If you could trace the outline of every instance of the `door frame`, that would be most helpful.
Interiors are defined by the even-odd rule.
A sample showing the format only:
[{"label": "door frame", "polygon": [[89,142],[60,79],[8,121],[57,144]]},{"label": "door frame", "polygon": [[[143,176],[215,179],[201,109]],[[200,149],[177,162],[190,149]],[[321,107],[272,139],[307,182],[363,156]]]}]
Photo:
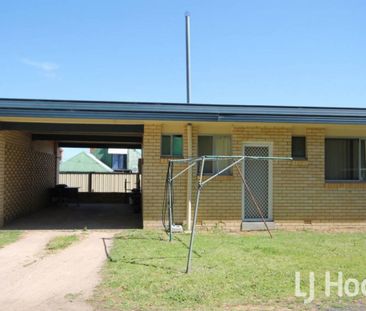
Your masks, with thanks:
[{"label": "door frame", "polygon": [[[267,221],[273,221],[273,166],[272,161],[269,161],[268,166],[268,218],[264,219]],[[250,141],[242,143],[242,155],[245,155],[245,146],[254,147],[268,147],[269,152],[268,156],[273,156],[273,142],[263,141]],[[257,219],[245,220],[245,190],[243,182],[242,184],[242,222],[253,222],[262,221],[262,218]],[[245,158],[242,163],[242,169],[243,175],[245,178]]]}]

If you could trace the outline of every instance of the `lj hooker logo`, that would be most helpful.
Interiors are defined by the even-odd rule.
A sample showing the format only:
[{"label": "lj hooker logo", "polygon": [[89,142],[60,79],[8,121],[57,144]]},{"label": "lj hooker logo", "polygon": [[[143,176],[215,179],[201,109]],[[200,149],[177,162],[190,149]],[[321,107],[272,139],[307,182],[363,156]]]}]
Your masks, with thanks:
[{"label": "lj hooker logo", "polygon": [[344,280],[342,272],[338,272],[337,280],[331,280],[330,272],[326,270],[324,278],[316,279],[314,272],[309,272],[308,280],[303,279],[305,282],[309,282],[308,292],[304,291],[301,287],[301,277],[302,277],[300,272],[295,272],[295,296],[297,297],[304,298],[304,304],[311,303],[315,298],[315,283],[318,282],[324,281],[325,288],[324,293],[325,297],[330,297],[335,294],[339,297],[353,297],[358,296],[361,290],[362,295],[366,296],[366,279],[362,280],[361,283],[358,279],[350,278]]}]

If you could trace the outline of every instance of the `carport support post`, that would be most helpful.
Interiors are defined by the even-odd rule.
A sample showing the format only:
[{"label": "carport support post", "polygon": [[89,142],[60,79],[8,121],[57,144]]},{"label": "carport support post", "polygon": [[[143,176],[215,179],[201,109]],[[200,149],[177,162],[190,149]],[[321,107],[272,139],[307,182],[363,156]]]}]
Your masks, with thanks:
[{"label": "carport support post", "polygon": [[187,262],[186,273],[190,273],[191,269],[192,253],[193,249],[193,245],[197,220],[198,210],[199,206],[200,196],[202,189],[202,180],[204,167],[205,161],[205,157],[203,157],[201,162],[200,179],[198,185],[194,215],[190,240],[189,250]]},{"label": "carport support post", "polygon": [[92,173],[89,172],[88,175],[88,192],[91,193],[92,191]]}]

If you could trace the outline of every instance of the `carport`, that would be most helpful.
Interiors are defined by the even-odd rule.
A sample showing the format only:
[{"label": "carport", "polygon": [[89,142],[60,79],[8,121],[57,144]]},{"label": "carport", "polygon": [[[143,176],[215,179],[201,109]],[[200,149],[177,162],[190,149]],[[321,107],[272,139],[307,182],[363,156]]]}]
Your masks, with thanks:
[{"label": "carport", "polygon": [[[78,204],[71,204],[61,207],[55,207],[50,203],[49,192],[58,182],[59,154],[59,147],[69,147],[142,149],[144,126],[140,124],[98,124],[39,122],[27,122],[7,121],[0,123],[0,171],[4,172],[0,177],[0,225],[5,224],[8,228],[31,229],[81,229],[85,228],[98,229],[105,229],[138,228],[142,227],[142,213],[134,213],[132,208],[128,204],[128,199],[110,201],[106,196],[97,198],[96,202],[85,200]],[[94,193],[92,197],[96,198],[98,194]]]}]

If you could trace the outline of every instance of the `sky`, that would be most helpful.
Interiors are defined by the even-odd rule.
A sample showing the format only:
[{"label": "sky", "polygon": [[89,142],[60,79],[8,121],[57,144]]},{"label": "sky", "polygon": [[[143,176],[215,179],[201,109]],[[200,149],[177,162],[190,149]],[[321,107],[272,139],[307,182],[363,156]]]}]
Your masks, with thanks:
[{"label": "sky", "polygon": [[201,103],[325,106],[343,106],[366,107],[366,39],[366,0],[278,0],[238,1],[193,0],[189,1],[155,0],[111,0],[107,1],[81,0],[50,1],[46,0],[2,1],[0,9],[0,97],[134,101],[185,102],[185,50],[184,13],[189,10],[191,16],[192,102]]}]

